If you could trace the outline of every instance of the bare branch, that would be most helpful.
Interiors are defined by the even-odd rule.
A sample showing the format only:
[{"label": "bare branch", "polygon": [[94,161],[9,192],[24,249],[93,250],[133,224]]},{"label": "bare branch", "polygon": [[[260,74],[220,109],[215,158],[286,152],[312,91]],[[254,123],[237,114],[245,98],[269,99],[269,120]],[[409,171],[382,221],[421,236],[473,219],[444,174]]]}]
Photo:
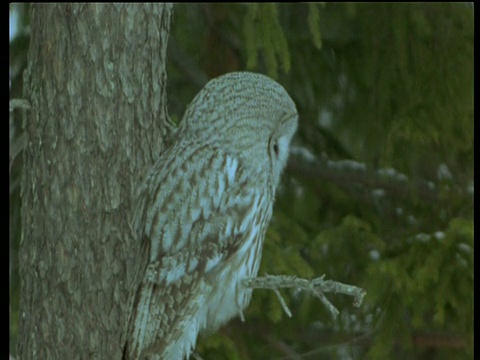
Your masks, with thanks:
[{"label": "bare branch", "polygon": [[[324,276],[310,280],[299,278],[295,276],[281,275],[276,276],[266,275],[261,277],[247,278],[243,280],[245,286],[255,289],[273,289],[279,297],[278,288],[294,288],[306,291],[320,299],[335,319],[338,316],[339,312],[335,307],[325,296],[324,293],[339,293],[355,297],[353,304],[356,308],[360,306],[366,293],[364,289],[351,285],[345,284],[331,280],[324,280]],[[286,306],[285,302],[280,297],[282,306],[287,315],[291,316],[290,312]]]},{"label": "bare branch", "polygon": [[24,99],[11,99],[9,102],[9,112],[13,112],[14,110],[18,108],[27,110],[31,108],[30,102]]}]

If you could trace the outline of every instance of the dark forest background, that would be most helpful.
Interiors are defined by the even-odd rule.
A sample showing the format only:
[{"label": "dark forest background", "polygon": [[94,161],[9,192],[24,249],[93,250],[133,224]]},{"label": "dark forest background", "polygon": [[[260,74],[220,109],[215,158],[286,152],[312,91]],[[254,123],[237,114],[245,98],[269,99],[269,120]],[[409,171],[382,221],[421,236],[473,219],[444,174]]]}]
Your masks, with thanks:
[{"label": "dark forest background", "polygon": [[[190,100],[209,79],[230,71],[249,70],[267,74],[282,84],[297,104],[301,119],[290,160],[277,197],[273,220],[268,231],[260,273],[289,274],[310,278],[325,274],[327,278],[363,287],[368,293],[362,306],[354,309],[350,297],[329,294],[328,298],[341,312],[335,320],[318,300],[302,293],[284,291],[283,296],[293,314],[293,318],[286,317],[273,291],[256,290],[243,322],[236,319],[216,333],[202,339],[197,349],[203,359],[460,359],[473,357],[473,69],[474,37],[473,5],[465,3],[365,4],[338,3],[311,4],[175,4],[168,48],[167,79],[169,113],[172,121],[179,122]],[[22,153],[25,143],[20,110],[10,111],[10,346],[16,342],[19,297],[18,252],[22,224],[20,216],[21,199]],[[17,35],[10,39],[10,99],[22,99],[22,73],[26,66],[29,40],[29,6],[25,4],[10,5],[10,18],[16,16]]]}]

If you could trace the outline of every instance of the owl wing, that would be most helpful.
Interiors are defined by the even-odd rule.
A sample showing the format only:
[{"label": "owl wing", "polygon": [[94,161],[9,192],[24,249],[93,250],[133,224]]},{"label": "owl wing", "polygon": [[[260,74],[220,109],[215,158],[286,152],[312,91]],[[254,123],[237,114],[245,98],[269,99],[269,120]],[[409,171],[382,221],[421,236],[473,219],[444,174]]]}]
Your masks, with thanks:
[{"label": "owl wing", "polygon": [[141,283],[137,290],[131,315],[124,355],[124,359],[137,359],[146,354],[158,353],[163,358],[182,358],[184,354],[188,355],[200,330],[205,326],[206,314],[199,314],[199,310],[207,295],[205,280],[208,274],[216,271],[241,248],[248,233],[261,230],[253,225],[255,214],[263,195],[249,182],[248,175],[238,159],[212,148],[192,154],[188,160],[197,164],[193,172],[184,171],[181,178],[175,175],[176,169],[163,175],[161,171],[172,159],[167,156],[165,162],[159,166],[158,178],[152,177],[146,190],[153,202],[144,202],[139,212],[142,226],[146,262]]}]

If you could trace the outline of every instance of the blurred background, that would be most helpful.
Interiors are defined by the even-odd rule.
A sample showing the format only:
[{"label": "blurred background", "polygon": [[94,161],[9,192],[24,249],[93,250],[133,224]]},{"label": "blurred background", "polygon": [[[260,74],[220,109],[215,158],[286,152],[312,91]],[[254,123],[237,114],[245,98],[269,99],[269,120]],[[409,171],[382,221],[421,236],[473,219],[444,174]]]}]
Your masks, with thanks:
[{"label": "blurred background", "polygon": [[[191,99],[209,79],[230,71],[249,70],[267,74],[282,84],[297,104],[300,120],[288,166],[277,196],[273,220],[267,234],[260,273],[295,275],[309,279],[325,274],[326,278],[362,287],[368,291],[364,304],[357,310],[348,296],[326,294],[341,313],[335,320],[318,300],[300,292],[281,291],[294,316],[286,317],[273,291],[257,290],[245,315],[246,322],[235,319],[217,333],[203,338],[196,349],[204,359],[473,359],[473,68],[474,40],[473,3],[356,4],[352,3],[291,4],[175,4],[168,53],[168,107],[171,120],[178,123]],[[16,342],[19,294],[17,255],[22,223],[20,218],[23,136],[21,109],[10,110],[10,345]],[[9,78],[10,99],[22,99],[22,73],[26,66],[29,40],[29,4],[10,4],[10,55]]]}]

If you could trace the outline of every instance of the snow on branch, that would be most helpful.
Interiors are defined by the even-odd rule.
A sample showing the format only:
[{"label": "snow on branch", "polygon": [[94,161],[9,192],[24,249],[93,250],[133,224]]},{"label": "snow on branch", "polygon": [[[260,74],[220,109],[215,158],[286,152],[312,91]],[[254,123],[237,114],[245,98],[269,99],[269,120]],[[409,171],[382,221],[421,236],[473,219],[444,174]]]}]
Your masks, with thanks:
[{"label": "snow on branch", "polygon": [[[290,152],[288,167],[292,170],[309,177],[321,178],[333,182],[342,187],[351,188],[353,183],[360,184],[369,189],[384,189],[394,196],[403,198],[411,192],[411,188],[410,179],[404,174],[399,172],[394,169],[370,169],[363,163],[351,160],[332,161],[325,153],[318,158],[303,147],[293,147]],[[437,190],[433,183],[428,181],[415,181],[414,184],[420,196],[428,201],[437,201]]]}]

